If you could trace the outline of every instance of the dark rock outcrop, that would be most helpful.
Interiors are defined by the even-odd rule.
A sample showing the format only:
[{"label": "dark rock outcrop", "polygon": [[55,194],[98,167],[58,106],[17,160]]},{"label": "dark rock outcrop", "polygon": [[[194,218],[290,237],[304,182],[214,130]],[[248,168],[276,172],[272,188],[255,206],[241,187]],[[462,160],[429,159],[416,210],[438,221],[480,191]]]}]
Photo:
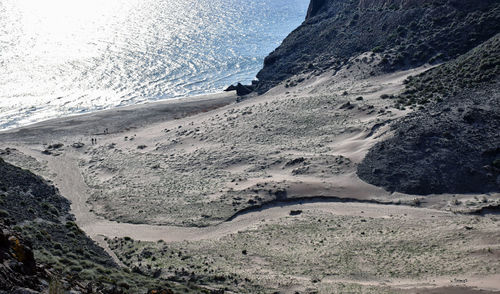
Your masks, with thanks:
[{"label": "dark rock outcrop", "polygon": [[240,83],[238,83],[236,87],[236,91],[238,96],[243,96],[251,93],[254,89],[252,86],[247,86],[243,85]]},{"label": "dark rock outcrop", "polygon": [[311,0],[311,1],[309,5],[307,13],[306,18],[307,19],[311,18],[317,15],[319,11],[321,11],[327,2],[327,0]]},{"label": "dark rock outcrop", "polygon": [[[420,195],[444,193],[483,193],[500,191],[500,124],[500,35],[497,35],[477,48],[455,60],[416,77],[406,86],[411,88],[415,96],[425,98],[429,95],[440,94],[439,100],[428,100],[429,105],[402,119],[392,126],[395,132],[394,137],[374,145],[358,168],[358,174],[361,179],[369,183],[383,187],[388,190]],[[413,88],[421,83],[421,87]]]},{"label": "dark rock outcrop", "polygon": [[476,1],[462,0],[354,0],[311,0],[306,20],[284,40],[280,46],[265,59],[263,68],[257,75],[259,82],[257,90],[261,94],[281,82],[297,74],[314,71],[319,72],[329,69],[338,69],[350,58],[364,52],[371,51],[383,54],[382,70],[389,71],[417,66],[427,62],[440,62],[453,59],[485,41],[500,31],[500,2],[495,0],[480,0]]},{"label": "dark rock outcrop", "polygon": [[238,96],[242,96],[247,95],[251,93],[255,90],[255,87],[256,83],[254,82],[250,85],[244,85],[240,83],[239,82],[236,86],[232,85],[225,89],[224,91],[236,91],[236,92]]},{"label": "dark rock outcrop", "polygon": [[[25,293],[37,293],[42,289],[41,278],[46,278],[41,270],[37,268],[33,253],[28,242],[10,230],[7,226],[0,222],[0,291],[12,291],[12,293],[23,288],[27,291],[33,291]],[[26,287],[32,288],[27,290]]]},{"label": "dark rock outcrop", "polygon": [[[432,110],[423,110],[407,117],[395,125],[396,133],[394,137],[378,144],[372,148],[364,160],[358,167],[358,175],[364,181],[383,187],[388,190],[420,195],[447,193],[484,193],[500,191],[500,170],[496,164],[500,159],[500,118],[499,91],[498,83],[493,90],[485,91],[478,91],[454,97],[454,106],[450,107],[444,104],[436,104]],[[474,105],[477,100],[481,101],[481,105]],[[483,105],[486,100],[490,105]]]}]

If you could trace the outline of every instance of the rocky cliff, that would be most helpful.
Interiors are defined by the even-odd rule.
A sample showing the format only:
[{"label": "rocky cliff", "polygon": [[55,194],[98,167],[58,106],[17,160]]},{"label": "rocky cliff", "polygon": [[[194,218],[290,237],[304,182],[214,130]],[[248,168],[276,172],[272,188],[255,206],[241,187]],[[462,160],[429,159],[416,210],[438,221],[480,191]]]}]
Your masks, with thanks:
[{"label": "rocky cliff", "polygon": [[447,61],[465,53],[495,35],[500,29],[500,2],[495,0],[479,0],[475,1],[463,0],[311,0],[306,19],[302,25],[295,30],[265,59],[263,68],[257,75],[259,82],[257,91],[261,93],[294,75],[305,72],[319,73],[325,70],[338,69],[351,57],[367,51],[382,53],[384,57],[380,70],[389,71],[416,66],[429,62],[433,63]]}]

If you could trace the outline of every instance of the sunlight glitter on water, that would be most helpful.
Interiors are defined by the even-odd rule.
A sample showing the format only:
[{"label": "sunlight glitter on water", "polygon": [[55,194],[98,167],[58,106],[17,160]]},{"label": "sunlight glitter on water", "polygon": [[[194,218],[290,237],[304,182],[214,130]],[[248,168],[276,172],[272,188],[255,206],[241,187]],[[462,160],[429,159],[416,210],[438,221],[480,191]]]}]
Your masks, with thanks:
[{"label": "sunlight glitter on water", "polygon": [[303,21],[309,0],[199,0],[109,0],[105,1],[89,0],[1,0],[0,5],[0,129],[10,128],[61,116],[168,98],[218,92],[228,85],[239,81],[250,82],[261,67],[264,57],[276,47],[286,35]]}]

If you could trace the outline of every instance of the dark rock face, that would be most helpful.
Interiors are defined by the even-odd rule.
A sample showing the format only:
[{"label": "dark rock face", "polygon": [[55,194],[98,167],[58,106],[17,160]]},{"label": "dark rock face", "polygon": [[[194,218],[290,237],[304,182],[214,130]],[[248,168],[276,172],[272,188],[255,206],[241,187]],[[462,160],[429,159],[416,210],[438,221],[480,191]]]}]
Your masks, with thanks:
[{"label": "dark rock face", "polygon": [[[14,166],[0,159],[0,211],[4,212],[0,217],[0,290],[4,290],[10,293],[38,293],[38,291],[46,290],[46,283],[51,280],[52,275],[63,281],[63,277],[57,269],[51,269],[50,278],[46,268],[39,267],[35,260],[33,251],[67,252],[79,257],[83,260],[87,258],[107,268],[112,268],[116,266],[110,257],[90,239],[72,222],[73,217],[69,212],[70,206],[68,200],[62,197],[54,186],[30,172]],[[13,225],[22,223],[22,229],[17,228]],[[78,285],[71,285],[74,289],[78,289]]]},{"label": "dark rock face", "polygon": [[237,95],[239,96],[243,96],[247,95],[251,93],[255,90],[255,82],[252,82],[252,85],[244,85],[240,83],[239,82],[236,86],[232,85],[225,89],[224,91],[236,91]]},{"label": "dark rock face", "polygon": [[375,51],[384,54],[382,70],[389,71],[416,66],[432,61],[440,62],[452,59],[485,41],[500,31],[500,2],[495,0],[445,0],[441,1],[423,0],[311,0],[306,20],[284,40],[282,44],[265,59],[263,68],[257,75],[259,82],[257,90],[260,94],[296,74],[313,71],[320,72],[329,69],[338,69],[351,57],[366,51]]},{"label": "dark rock face", "polygon": [[416,101],[424,101],[426,106],[401,120],[392,126],[396,135],[387,141],[376,144],[358,167],[358,177],[369,183],[383,187],[388,190],[420,195],[443,193],[480,193],[500,191],[500,124],[500,33],[474,49],[454,60],[412,78],[406,82],[407,95],[398,98],[398,102],[411,105]]},{"label": "dark rock face", "polygon": [[247,86],[243,85],[240,83],[238,83],[236,87],[236,91],[238,96],[243,96],[249,94],[253,91],[253,87],[251,86]]},{"label": "dark rock face", "polygon": [[324,6],[327,2],[327,0],[311,0],[310,4],[308,8],[306,19],[316,16],[318,13],[318,12],[322,10]]},{"label": "dark rock face", "polygon": [[397,131],[393,138],[379,143],[372,148],[358,168],[358,176],[366,182],[383,187],[388,190],[420,195],[447,193],[483,193],[500,191],[500,166],[497,166],[500,161],[500,98],[500,87],[498,81],[485,90],[478,90],[457,95],[447,103],[437,103],[431,107],[408,116],[393,126]]},{"label": "dark rock face", "polygon": [[[23,287],[28,287],[39,290],[41,289],[41,282],[39,278],[40,274],[38,269],[37,269],[34,257],[28,243],[17,235],[13,233],[4,225],[0,222],[0,290],[13,291],[8,293],[38,293],[38,292],[30,289],[26,289]],[[25,292],[18,292],[20,291],[25,289]]]}]

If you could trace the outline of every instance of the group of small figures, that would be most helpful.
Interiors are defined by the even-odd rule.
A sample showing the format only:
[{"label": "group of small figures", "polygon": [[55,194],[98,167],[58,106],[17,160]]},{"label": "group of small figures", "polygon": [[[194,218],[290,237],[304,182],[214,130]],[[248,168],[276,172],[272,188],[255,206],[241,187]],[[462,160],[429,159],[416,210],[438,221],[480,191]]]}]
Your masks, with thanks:
[{"label": "group of small figures", "polygon": [[[91,144],[93,145],[97,144],[97,138],[91,138]],[[109,134],[109,132],[108,128],[105,128],[103,132],[103,134]]]}]

